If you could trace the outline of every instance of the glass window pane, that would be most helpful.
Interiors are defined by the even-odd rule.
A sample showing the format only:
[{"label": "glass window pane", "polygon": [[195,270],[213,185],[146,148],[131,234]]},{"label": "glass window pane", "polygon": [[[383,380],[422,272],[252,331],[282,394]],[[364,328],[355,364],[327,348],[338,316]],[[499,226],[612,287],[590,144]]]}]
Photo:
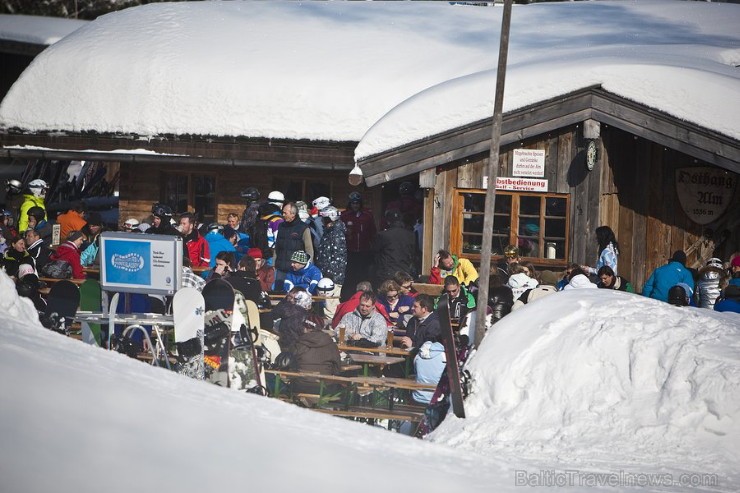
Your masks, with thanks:
[{"label": "glass window pane", "polygon": [[481,250],[482,240],[482,235],[470,234],[463,234],[463,253],[479,254]]},{"label": "glass window pane", "polygon": [[565,239],[557,240],[551,239],[547,239],[545,245],[545,258],[550,259],[565,259]]},{"label": "glass window pane", "polygon": [[497,193],[495,201],[495,213],[501,213],[509,215],[511,212],[512,195],[503,195]]},{"label": "glass window pane", "polygon": [[567,202],[565,198],[549,197],[546,200],[546,215],[549,216],[566,217],[566,206]]},{"label": "glass window pane", "polygon": [[187,175],[171,175],[166,177],[165,182],[165,198],[164,202],[172,208],[173,212],[180,213],[187,211],[188,203],[188,179]]},{"label": "glass window pane", "polygon": [[540,210],[541,198],[538,196],[520,196],[520,214],[529,215],[533,215],[540,216]]},{"label": "glass window pane", "polygon": [[465,214],[463,221],[463,233],[482,233],[483,228],[484,216],[480,214]]},{"label": "glass window pane", "polygon": [[475,193],[467,193],[463,194],[464,200],[464,210],[467,212],[484,212],[485,206],[485,194]]},{"label": "glass window pane", "polygon": [[566,231],[565,227],[566,223],[565,218],[561,219],[547,218],[545,221],[545,235],[546,239],[553,238],[565,238],[566,234]]}]

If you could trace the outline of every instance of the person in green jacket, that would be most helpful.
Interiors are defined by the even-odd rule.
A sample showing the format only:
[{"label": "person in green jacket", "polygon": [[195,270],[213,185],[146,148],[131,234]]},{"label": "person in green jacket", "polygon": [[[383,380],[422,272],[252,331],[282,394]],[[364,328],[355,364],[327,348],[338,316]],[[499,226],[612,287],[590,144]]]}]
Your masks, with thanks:
[{"label": "person in green jacket", "polygon": [[18,229],[18,233],[22,235],[28,228],[28,212],[33,207],[40,207],[45,210],[45,197],[48,190],[48,185],[43,179],[33,179],[28,185],[28,193],[24,193],[24,200],[19,210]]},{"label": "person in green jacket", "polygon": [[621,276],[616,275],[611,267],[605,265],[600,268],[597,274],[600,280],[596,287],[606,289],[610,289],[635,293],[634,288],[628,280]]}]

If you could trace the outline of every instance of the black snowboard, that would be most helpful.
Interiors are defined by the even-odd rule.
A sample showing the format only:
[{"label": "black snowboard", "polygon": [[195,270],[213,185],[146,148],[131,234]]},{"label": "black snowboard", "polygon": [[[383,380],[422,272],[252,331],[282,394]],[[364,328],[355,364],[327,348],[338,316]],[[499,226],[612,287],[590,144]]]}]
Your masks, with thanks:
[{"label": "black snowboard", "polygon": [[205,375],[205,380],[220,386],[229,387],[229,374],[228,370],[229,350],[233,310],[234,310],[235,294],[231,284],[221,279],[214,279],[205,285],[202,292],[205,303],[204,357]]},{"label": "black snowboard", "polygon": [[79,289],[73,282],[66,280],[60,280],[53,285],[47,298],[47,307],[42,318],[42,325],[47,328],[57,331],[64,334],[68,334],[68,329],[76,314],[80,303],[80,294]]},{"label": "black snowboard", "polygon": [[444,345],[447,362],[446,371],[449,384],[449,393],[454,414],[459,418],[464,418],[465,416],[463,401],[463,395],[461,383],[460,366],[465,361],[459,361],[460,355],[456,348],[455,334],[451,325],[449,307],[449,297],[445,292],[439,299],[437,311],[440,324],[442,343]]}]

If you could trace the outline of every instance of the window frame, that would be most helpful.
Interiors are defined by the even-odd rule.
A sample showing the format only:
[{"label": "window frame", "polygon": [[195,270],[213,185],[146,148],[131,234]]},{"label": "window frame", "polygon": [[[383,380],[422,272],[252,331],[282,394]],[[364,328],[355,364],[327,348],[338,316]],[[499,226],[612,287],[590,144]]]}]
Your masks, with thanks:
[{"label": "window frame", "polygon": [[[217,173],[204,171],[199,172],[167,170],[163,170],[161,174],[161,193],[160,202],[171,206],[174,214],[181,214],[185,212],[196,212],[201,223],[207,224],[218,221],[218,195],[219,197],[218,188],[219,182]],[[195,207],[195,177],[206,177],[213,180],[213,198],[212,196],[213,215],[204,215],[201,211],[197,211]],[[171,204],[167,195],[169,179],[184,176],[187,178],[187,211],[177,210],[174,204]]]},{"label": "window frame", "polygon": [[[501,196],[511,196],[511,210],[509,214],[510,223],[508,244],[518,245],[519,233],[521,197],[538,197],[540,201],[538,242],[539,257],[521,256],[522,260],[545,266],[560,267],[566,265],[570,256],[570,223],[571,219],[570,202],[570,194],[543,192],[525,192],[496,190],[497,198]],[[546,245],[545,236],[545,220],[549,218],[559,218],[563,216],[546,216],[547,198],[565,199],[565,236],[557,238],[564,240],[564,258],[548,259],[544,257]],[[452,217],[450,225],[450,250],[460,257],[469,259],[475,263],[480,263],[480,254],[472,253],[463,251],[464,215],[472,212],[464,210],[465,194],[473,194],[486,195],[486,189],[468,189],[456,188],[453,195],[452,212]],[[492,260],[497,261],[504,255],[492,255]],[[484,213],[477,212],[472,214],[483,215]],[[554,237],[548,237],[549,241]]]}]

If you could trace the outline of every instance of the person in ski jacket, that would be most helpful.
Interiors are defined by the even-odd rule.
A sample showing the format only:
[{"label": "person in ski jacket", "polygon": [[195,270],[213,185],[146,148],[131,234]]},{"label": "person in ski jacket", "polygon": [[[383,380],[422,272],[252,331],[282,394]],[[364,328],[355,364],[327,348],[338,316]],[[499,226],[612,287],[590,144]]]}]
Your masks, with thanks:
[{"label": "person in ski jacket", "polygon": [[370,291],[361,293],[358,307],[353,311],[343,316],[338,325],[339,330],[344,327],[344,337],[347,343],[361,347],[378,347],[386,342],[388,335],[388,328],[385,318],[376,310],[375,305],[377,301],[376,295]]},{"label": "person in ski jacket", "polygon": [[[439,381],[446,366],[446,358],[444,346],[439,342],[426,341],[421,346],[417,354],[414,359],[414,366],[417,383],[436,385]],[[416,390],[412,392],[412,397],[415,402],[422,404],[429,404],[435,392],[433,391]]]},{"label": "person in ski jacket", "polygon": [[230,252],[236,256],[236,249],[232,242],[225,238],[224,233],[224,228],[220,225],[216,223],[211,223],[208,228],[208,232],[204,237],[207,242],[210,255],[210,261],[209,265],[211,268],[215,267],[216,257],[220,252]]},{"label": "person in ski jacket", "polygon": [[720,312],[729,312],[740,313],[740,285],[730,284],[725,289],[723,293],[714,305],[714,310]]},{"label": "person in ski jacket", "polygon": [[22,235],[28,228],[28,211],[33,207],[40,207],[46,211],[45,202],[45,198],[49,187],[45,181],[41,179],[35,179],[28,183],[27,190],[28,190],[23,196],[23,201],[19,209],[18,232]]},{"label": "person in ski jacket", "polygon": [[78,201],[71,206],[66,213],[60,214],[57,218],[56,222],[60,225],[60,237],[65,238],[73,231],[81,231],[87,223],[83,215],[84,215],[85,208],[83,203]]},{"label": "person in ski jacket", "polygon": [[713,309],[715,302],[720,296],[721,290],[727,279],[727,275],[721,260],[717,258],[710,258],[705,265],[699,272],[696,288],[697,307]]},{"label": "person in ski jacket", "polygon": [[275,243],[275,254],[274,265],[276,269],[276,288],[281,289],[283,281],[292,270],[292,255],[298,251],[303,251],[308,254],[309,258],[314,258],[313,242],[310,230],[307,224],[300,220],[298,213],[298,209],[295,203],[289,202],[283,206],[283,221],[279,226]]},{"label": "person in ski jacket", "polygon": [[258,304],[261,302],[263,292],[259,281],[256,277],[256,264],[255,259],[249,256],[244,256],[239,260],[237,270],[224,279],[231,284],[234,289],[241,292],[245,299],[250,300]]},{"label": "person in ski jacket", "polygon": [[[294,346],[293,353],[297,371],[317,373],[324,375],[337,375],[341,367],[341,359],[339,350],[336,343],[327,333],[323,332],[324,321],[319,315],[311,314],[306,317],[303,323],[304,332],[298,338]],[[317,382],[295,379],[291,382],[293,392],[319,393],[321,384]],[[324,389],[324,393],[333,393],[334,389]]]},{"label": "person in ski jacket", "polygon": [[46,219],[46,211],[41,207],[35,206],[30,208],[27,215],[28,217],[28,229],[33,229],[37,231],[42,239],[48,247],[52,243],[53,227]]},{"label": "person in ski jacket", "polygon": [[274,248],[280,225],[284,220],[281,214],[280,207],[270,202],[266,202],[258,206],[258,216],[253,227],[253,231],[251,235],[251,242],[253,246],[259,248],[264,251],[269,248],[270,249]]},{"label": "person in ski jacket", "polygon": [[[340,304],[337,308],[331,323],[332,328],[336,329],[344,315],[353,311],[359,306],[360,298],[364,292],[372,292],[372,285],[367,281],[362,281],[356,285],[356,292],[346,301]],[[385,320],[387,325],[394,325],[383,305],[378,301],[376,301],[375,308],[381,314]]]},{"label": "person in ski jacket", "polygon": [[434,309],[434,301],[431,296],[424,294],[420,294],[414,299],[413,312],[414,316],[408,323],[406,327],[406,336],[401,338],[401,346],[408,348],[420,348],[426,341],[437,342],[441,342],[441,329],[439,319]]},{"label": "person in ski jacket", "polygon": [[512,291],[514,302],[526,291],[537,287],[539,283],[528,275],[525,267],[520,264],[512,264],[511,268],[511,274],[508,280],[507,285]]},{"label": "person in ski jacket", "polygon": [[349,194],[349,199],[346,210],[341,213],[340,220],[345,224],[348,256],[346,274],[342,298],[346,300],[353,294],[351,290],[358,283],[368,279],[369,266],[372,262],[371,250],[377,231],[375,221],[372,212],[364,207],[362,196],[359,192],[354,191]]},{"label": "person in ski jacket", "polygon": [[175,228],[171,222],[173,215],[171,208],[165,204],[155,203],[152,207],[152,226],[145,232],[148,234],[155,234],[180,236],[180,232]]},{"label": "person in ski jacket", "polygon": [[192,267],[209,267],[211,258],[208,242],[201,236],[196,227],[196,222],[194,214],[189,212],[181,215],[180,220],[181,233],[184,239],[183,244],[184,254],[190,259]]},{"label": "person in ski jacket", "polygon": [[[450,319],[454,323],[458,323],[460,328],[465,325],[467,314],[476,309],[476,302],[474,297],[458,280],[455,276],[446,276],[444,283],[444,293],[448,294]],[[439,302],[441,295],[435,301],[435,309]]]},{"label": "person in ski jacket", "polygon": [[26,250],[26,246],[24,238],[16,236],[11,239],[10,243],[3,256],[3,265],[8,276],[17,278],[20,265],[25,263],[33,266],[33,259]]},{"label": "person in ski jacket", "polygon": [[339,218],[338,210],[332,206],[328,206],[319,212],[324,225],[323,232],[321,240],[316,257],[316,266],[320,269],[324,276],[330,278],[340,291],[344,283],[347,263],[346,228],[344,224]]},{"label": "person in ski jacket", "polygon": [[396,210],[388,213],[389,228],[377,234],[373,246],[375,266],[375,285],[379,286],[384,280],[392,278],[397,271],[415,268],[416,241],[414,233],[404,225],[400,214]]},{"label": "person in ski jacket", "polygon": [[402,295],[398,284],[393,280],[386,280],[380,286],[379,291],[378,302],[382,304],[391,320],[394,324],[400,327],[405,326],[404,319],[411,316],[412,312],[414,298],[408,295]]},{"label": "person in ski jacket", "polygon": [[614,233],[609,226],[599,226],[595,231],[599,248],[599,258],[598,256],[596,267],[582,266],[584,273],[591,275],[595,275],[601,267],[606,266],[610,267],[616,275],[618,272],[618,263],[619,247]]},{"label": "person in ski jacket", "polygon": [[504,274],[497,273],[490,276],[489,281],[489,295],[488,304],[492,313],[492,318],[491,323],[494,324],[512,311],[514,300],[512,290],[504,282]]},{"label": "person in ski jacket", "polygon": [[275,280],[275,275],[274,268],[267,264],[262,250],[258,248],[254,247],[248,250],[247,255],[255,260],[256,276],[260,283],[261,289],[264,291],[269,291],[273,289],[273,284]]},{"label": "person in ski jacket", "polygon": [[460,284],[467,286],[478,279],[479,275],[472,263],[467,259],[458,257],[445,250],[439,250],[433,261],[433,265],[429,277],[429,284],[443,284],[446,277],[451,275],[456,277]]},{"label": "person in ski jacket", "polygon": [[595,289],[597,288],[596,284],[592,283],[581,268],[577,268],[572,270],[569,276],[569,281],[567,285],[563,288],[563,292],[564,291],[575,289]]},{"label": "person in ski jacket", "polygon": [[80,231],[71,231],[67,237],[67,241],[57,247],[56,251],[50,255],[50,261],[63,260],[70,264],[72,271],[73,279],[85,279],[86,276],[81,263],[79,250],[84,240],[84,234]]},{"label": "person in ski jacket", "polygon": [[40,272],[49,261],[51,251],[40,236],[38,231],[34,229],[30,229],[26,231],[25,237],[26,249],[29,254],[34,260],[34,264],[37,272]]},{"label": "person in ski jacket", "polygon": [[318,283],[323,276],[321,272],[316,266],[311,263],[309,254],[301,249],[293,253],[290,259],[291,263],[291,271],[287,273],[283,287],[283,291],[289,291],[295,287],[305,288],[311,295],[315,294]]},{"label": "person in ski jacket", "polygon": [[643,286],[642,294],[647,297],[667,302],[668,300],[668,292],[670,288],[682,282],[687,284],[693,288],[694,282],[691,272],[685,267],[686,259],[686,254],[681,250],[677,250],[666,265],[656,268]]}]

